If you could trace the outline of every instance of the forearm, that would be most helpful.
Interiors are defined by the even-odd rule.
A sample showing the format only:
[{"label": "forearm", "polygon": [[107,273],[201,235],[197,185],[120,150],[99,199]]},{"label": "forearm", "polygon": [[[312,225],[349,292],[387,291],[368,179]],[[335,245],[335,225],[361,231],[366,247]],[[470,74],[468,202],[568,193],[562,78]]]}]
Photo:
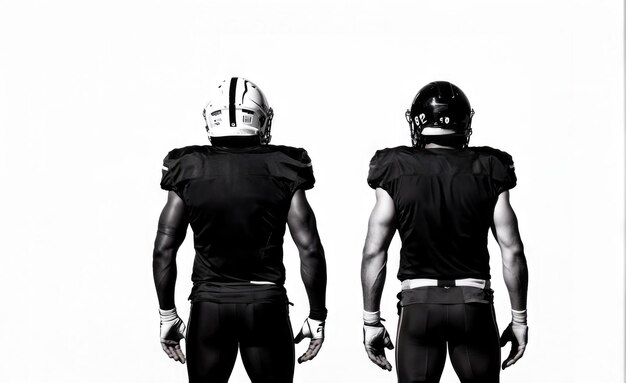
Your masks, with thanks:
[{"label": "forearm", "polygon": [[177,275],[176,256],[178,246],[172,246],[173,239],[158,231],[153,254],[153,276],[160,308],[164,310],[175,308],[175,287]]},{"label": "forearm", "polygon": [[305,287],[309,301],[310,309],[309,318],[319,320],[325,320],[327,312],[325,302],[327,279],[326,262],[323,247],[319,244],[311,248],[300,250],[301,266],[301,277]]},{"label": "forearm", "polygon": [[159,305],[162,310],[168,310],[175,307],[175,301],[174,296],[177,273],[176,260],[176,255],[179,247],[185,239],[188,222],[184,202],[175,192],[171,191],[168,194],[168,200],[160,215],[153,253],[153,276],[159,302]]},{"label": "forearm", "polygon": [[505,249],[502,249],[503,255],[503,273],[504,279],[509,295],[512,309],[518,311],[526,310],[527,300],[528,278],[528,270],[525,256],[522,248]]},{"label": "forearm", "polygon": [[385,282],[386,276],[386,262],[387,256],[386,251],[377,251],[379,252],[370,253],[364,252],[363,257],[361,271],[361,278],[363,294],[363,306],[365,311],[375,312],[380,310],[380,303]]}]

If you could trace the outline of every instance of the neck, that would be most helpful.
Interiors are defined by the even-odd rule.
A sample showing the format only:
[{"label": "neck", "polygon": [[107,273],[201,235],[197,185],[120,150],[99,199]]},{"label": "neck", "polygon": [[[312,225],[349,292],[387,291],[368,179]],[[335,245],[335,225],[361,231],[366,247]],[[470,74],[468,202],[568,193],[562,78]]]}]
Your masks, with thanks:
[{"label": "neck", "polygon": [[451,146],[446,146],[433,143],[428,143],[423,147],[426,149],[434,149],[432,148],[439,149],[455,149],[455,147]]},{"label": "neck", "polygon": [[260,140],[258,136],[227,136],[223,137],[215,137],[211,138],[211,142],[213,146],[219,147],[234,148],[241,148],[259,146],[260,144]]},{"label": "neck", "polygon": [[460,149],[464,147],[467,142],[467,138],[464,134],[458,133],[453,134],[435,135],[422,135],[422,139],[425,144],[425,148],[437,148],[456,149]]}]

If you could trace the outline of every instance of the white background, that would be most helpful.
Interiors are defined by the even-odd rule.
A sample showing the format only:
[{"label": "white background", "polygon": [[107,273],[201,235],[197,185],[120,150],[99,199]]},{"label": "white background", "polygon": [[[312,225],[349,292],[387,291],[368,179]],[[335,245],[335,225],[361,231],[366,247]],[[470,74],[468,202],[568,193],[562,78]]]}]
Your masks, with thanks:
[{"label": "white background", "polygon": [[[512,192],[530,267],[529,313],[530,342],[524,359],[501,375],[504,382],[621,382],[624,368],[624,174],[623,3],[616,1],[581,0],[537,1],[346,1],[31,1],[0,2],[0,143],[2,212],[0,274],[0,382],[185,382],[185,368],[168,360],[159,347],[157,303],[151,275],[151,254],[157,219],[167,194],[159,189],[161,160],[171,148],[207,143],[201,114],[211,85],[222,78],[242,75],[262,87],[275,111],[273,143],[305,147],[313,159],[317,185],[308,195],[314,208],[327,256],[329,273],[327,339],[316,361],[296,366],[296,382],[394,382],[396,374],[380,370],[367,360],[361,342],[360,254],[374,194],[365,182],[370,158],[376,149],[410,144],[404,113],[418,89],[431,80],[449,80],[464,89],[476,111],[472,144],[493,146],[508,151],[515,158],[519,184]],[[292,321],[298,329],[309,309],[299,278],[297,252],[288,238],[285,247]],[[389,331],[395,337],[398,242],[397,236],[390,249],[390,264],[382,309]],[[180,250],[177,304],[183,318],[188,314],[189,277],[193,254],[190,237]],[[490,245],[498,322],[502,330],[509,320],[509,301],[502,281],[497,246]],[[231,381],[248,381],[239,361]],[[442,382],[457,382],[448,363]]]}]

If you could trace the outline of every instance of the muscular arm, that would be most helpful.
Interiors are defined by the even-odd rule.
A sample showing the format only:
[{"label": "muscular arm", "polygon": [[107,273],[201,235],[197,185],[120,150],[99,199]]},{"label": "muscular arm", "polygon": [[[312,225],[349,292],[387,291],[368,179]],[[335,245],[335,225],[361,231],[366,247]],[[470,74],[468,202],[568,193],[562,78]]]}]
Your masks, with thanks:
[{"label": "muscular arm", "polygon": [[522,243],[519,233],[517,219],[509,201],[509,192],[505,191],[499,195],[494,211],[493,224],[492,230],[501,250],[502,255],[503,271],[504,278],[509,294],[512,310],[512,320],[501,336],[500,343],[502,347],[511,341],[511,349],[509,355],[502,363],[502,370],[514,364],[523,356],[528,340],[528,327],[526,323],[526,312],[528,277],[528,271]]},{"label": "muscular arm", "polygon": [[494,211],[492,231],[501,249],[504,279],[509,293],[512,310],[522,311],[526,310],[528,281],[528,271],[522,242],[519,234],[517,218],[509,202],[509,191],[505,191],[499,195]]},{"label": "muscular arm", "polygon": [[183,201],[175,192],[169,191],[167,202],[163,209],[159,219],[153,254],[153,275],[160,308],[163,310],[168,310],[175,307],[174,297],[175,285],[177,275],[176,258],[177,252],[185,237],[188,223],[185,212],[185,206]]},{"label": "muscular arm", "polygon": [[314,214],[303,190],[297,190],[292,199],[288,216],[288,224],[292,238],[298,249],[301,263],[301,275],[308,297],[310,305],[310,318],[323,321],[326,317],[325,295],[327,279],[325,255],[318,233]]},{"label": "muscular arm", "polygon": [[381,297],[386,277],[386,273],[387,251],[396,229],[395,213],[395,209],[393,201],[387,192],[380,188],[376,188],[376,203],[370,216],[368,226],[368,231],[363,251],[361,270],[361,277],[363,293],[363,300],[364,310],[372,312],[379,311]]},{"label": "muscular arm", "polygon": [[370,216],[367,235],[363,251],[361,270],[361,278],[363,293],[364,317],[364,344],[366,352],[370,360],[381,368],[389,371],[393,368],[386,358],[385,348],[394,349],[388,333],[380,321],[380,303],[386,276],[387,251],[396,229],[395,208],[393,201],[387,192],[380,188],[376,188],[376,203]]}]

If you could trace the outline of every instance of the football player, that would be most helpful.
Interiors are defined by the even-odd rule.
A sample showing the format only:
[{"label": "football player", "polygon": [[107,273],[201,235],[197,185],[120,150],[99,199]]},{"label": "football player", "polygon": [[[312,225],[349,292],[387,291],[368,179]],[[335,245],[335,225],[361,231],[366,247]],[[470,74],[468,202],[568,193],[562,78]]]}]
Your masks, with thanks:
[{"label": "football player", "polygon": [[[398,276],[401,282],[399,298],[399,320],[396,347],[397,376],[399,382],[439,382],[448,352],[455,371],[462,382],[498,382],[500,370],[500,347],[509,342],[513,343],[510,354],[502,364],[502,369],[509,367],[522,357],[527,343],[526,309],[528,272],[516,216],[509,202],[510,190],[517,184],[512,157],[505,152],[488,147],[468,147],[473,111],[465,94],[456,86],[448,82],[431,82],[419,91],[406,115],[409,123],[413,147],[402,146],[377,151],[370,163],[368,183],[376,192],[376,202],[371,214],[362,259],[362,284],[364,299],[364,343],[368,357],[382,369],[392,370],[384,349],[393,349],[392,342],[382,323],[379,308],[386,272],[387,251],[394,233],[398,230],[402,243]],[[500,338],[494,314],[487,244],[489,227],[500,246],[504,278],[509,293],[512,310],[512,320]]]},{"label": "football player", "polygon": [[[284,286],[283,237],[287,225],[299,252],[302,276],[310,304],[309,316],[295,339],[296,344],[306,337],[311,338],[307,351],[298,359],[299,363],[313,359],[319,351],[324,339],[326,274],[325,256],[318,234],[315,217],[304,192],[312,187],[315,181],[310,159],[305,149],[269,145],[273,112],[259,87],[244,78],[231,78],[219,84],[204,112],[210,146],[191,146],[173,150],[164,159],[161,187],[168,191],[167,202],[160,216],[153,256],[153,273],[160,309],[160,337],[163,349],[171,359],[186,364],[190,382],[227,382],[239,351],[251,382],[292,382],[294,370],[294,340],[288,314],[288,300]],[[188,224],[193,229],[195,258],[193,267],[190,316],[187,328],[176,312],[174,294],[177,270],[176,253],[185,237]],[[179,344],[181,338],[186,338],[186,358]]]}]

